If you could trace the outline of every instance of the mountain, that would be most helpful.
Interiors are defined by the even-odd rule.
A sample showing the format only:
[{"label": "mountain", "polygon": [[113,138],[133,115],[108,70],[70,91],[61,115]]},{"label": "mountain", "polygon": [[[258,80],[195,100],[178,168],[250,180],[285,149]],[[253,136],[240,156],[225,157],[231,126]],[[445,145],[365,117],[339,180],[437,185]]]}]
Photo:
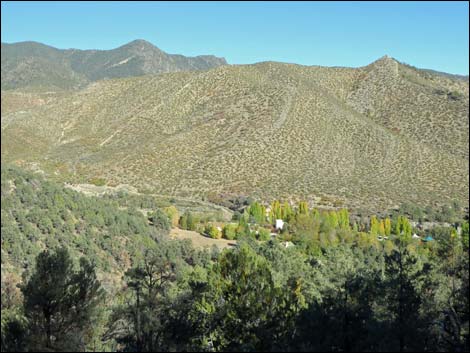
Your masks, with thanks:
[{"label": "mountain", "polygon": [[1,43],[1,89],[32,88],[36,89],[41,88],[52,90],[78,88],[100,79],[124,77],[170,72],[197,70],[205,70],[227,64],[225,59],[209,55],[190,57],[179,55],[167,54],[147,41],[141,40],[136,40],[118,48],[110,50],[80,50],[74,49],[60,50],[37,42],[25,42],[9,44]]},{"label": "mountain", "polygon": [[80,91],[54,96],[6,91],[2,93],[2,161],[41,169],[54,178],[76,183],[86,183],[95,178],[102,178],[108,185],[129,184],[144,192],[202,199],[211,193],[249,194],[261,199],[306,199],[315,204],[343,205],[371,209],[387,209],[408,201],[423,206],[457,200],[468,205],[469,177],[469,85],[467,81],[413,68],[386,56],[364,67],[350,68],[307,66],[270,62],[248,65],[221,66],[207,71],[181,72],[98,81]]}]

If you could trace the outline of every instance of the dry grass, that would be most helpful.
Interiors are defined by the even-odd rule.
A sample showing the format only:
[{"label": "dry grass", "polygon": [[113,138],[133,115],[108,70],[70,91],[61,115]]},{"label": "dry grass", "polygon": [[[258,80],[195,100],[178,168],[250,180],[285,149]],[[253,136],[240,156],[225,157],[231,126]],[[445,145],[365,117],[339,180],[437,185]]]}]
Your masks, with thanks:
[{"label": "dry grass", "polygon": [[202,235],[194,231],[184,230],[177,228],[173,228],[170,233],[170,237],[177,239],[190,239],[192,243],[195,248],[211,248],[215,245],[220,249],[222,249],[235,246],[237,242],[235,240],[217,239],[213,239]]}]

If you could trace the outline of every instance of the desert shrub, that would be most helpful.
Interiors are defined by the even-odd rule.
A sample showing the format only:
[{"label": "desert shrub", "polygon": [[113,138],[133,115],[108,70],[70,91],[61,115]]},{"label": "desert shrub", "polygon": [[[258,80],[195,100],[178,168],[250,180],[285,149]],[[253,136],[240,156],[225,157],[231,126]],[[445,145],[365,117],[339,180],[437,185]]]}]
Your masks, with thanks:
[{"label": "desert shrub", "polygon": [[89,181],[89,183],[94,185],[97,186],[102,186],[106,185],[106,180],[102,178],[100,178],[94,177],[96,178],[91,178]]}]

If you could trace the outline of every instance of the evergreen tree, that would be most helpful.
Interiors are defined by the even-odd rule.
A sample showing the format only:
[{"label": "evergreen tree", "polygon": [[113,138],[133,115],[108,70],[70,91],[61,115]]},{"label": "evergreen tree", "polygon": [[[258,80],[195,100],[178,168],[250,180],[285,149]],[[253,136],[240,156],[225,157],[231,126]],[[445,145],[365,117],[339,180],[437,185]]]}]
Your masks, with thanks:
[{"label": "evergreen tree", "polygon": [[431,271],[430,265],[425,263],[418,257],[412,254],[405,248],[399,248],[386,257],[386,262],[385,271],[386,279],[383,289],[384,291],[383,298],[390,313],[392,328],[390,332],[390,349],[402,352],[410,350],[415,350],[419,347],[424,347],[424,341],[428,333],[426,332],[428,324],[421,315],[421,308],[423,300],[421,293],[426,293],[431,292],[432,283],[425,279]]},{"label": "evergreen tree", "polygon": [[149,215],[149,220],[156,230],[157,230],[158,234],[166,235],[169,234],[171,227],[171,221],[163,211],[159,209],[157,209],[157,210],[150,214]]},{"label": "evergreen tree", "polygon": [[86,344],[90,339],[90,330],[93,324],[94,314],[97,307],[101,302],[104,294],[97,279],[94,266],[84,258],[80,258],[80,271],[74,271],[72,261],[67,250],[63,248],[53,253],[46,251],[42,252],[37,258],[35,271],[21,288],[24,298],[24,311],[29,323],[29,333],[28,342],[31,350],[61,350],[65,349],[83,351]]}]

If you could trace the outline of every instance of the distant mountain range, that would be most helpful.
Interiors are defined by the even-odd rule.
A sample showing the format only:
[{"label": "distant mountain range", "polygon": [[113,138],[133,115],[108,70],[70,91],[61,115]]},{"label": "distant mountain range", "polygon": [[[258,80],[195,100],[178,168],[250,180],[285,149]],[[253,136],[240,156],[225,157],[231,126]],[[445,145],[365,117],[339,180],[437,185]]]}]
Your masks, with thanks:
[{"label": "distant mountain range", "polygon": [[[385,56],[367,66],[358,68],[307,66],[270,62],[248,65],[225,65],[201,72],[177,72],[118,79],[97,81],[81,90],[50,93],[2,91],[2,123],[1,142],[2,160],[41,169],[51,176],[71,182],[82,183],[98,178],[109,185],[129,184],[144,192],[199,198],[215,193],[247,194],[262,199],[306,199],[319,204],[358,206],[373,209],[389,208],[404,202],[413,202],[424,206],[456,199],[468,205],[469,179],[469,80],[404,65],[391,57]],[[78,56],[77,62],[88,64],[72,72],[85,82],[116,74],[128,76],[133,66],[126,60],[139,52],[149,52],[148,57],[169,58],[146,42],[134,42],[117,50],[113,60],[108,62],[94,52]],[[137,65],[142,72],[178,69],[194,66],[166,62],[164,67],[155,60],[138,59],[148,64]],[[205,57],[197,68],[208,68],[210,62]],[[212,58],[215,66],[226,62],[221,59]],[[44,64],[54,74],[63,72]],[[4,70],[2,53],[2,81]]]},{"label": "distant mountain range", "polygon": [[72,49],[62,50],[36,42],[1,43],[1,89],[8,89],[70,89],[79,88],[91,82],[107,78],[116,78],[181,71],[204,70],[227,64],[226,60],[212,55],[204,55],[193,57],[188,57],[181,55],[168,54],[145,40],[135,40],[118,48],[110,50],[82,50]]}]

